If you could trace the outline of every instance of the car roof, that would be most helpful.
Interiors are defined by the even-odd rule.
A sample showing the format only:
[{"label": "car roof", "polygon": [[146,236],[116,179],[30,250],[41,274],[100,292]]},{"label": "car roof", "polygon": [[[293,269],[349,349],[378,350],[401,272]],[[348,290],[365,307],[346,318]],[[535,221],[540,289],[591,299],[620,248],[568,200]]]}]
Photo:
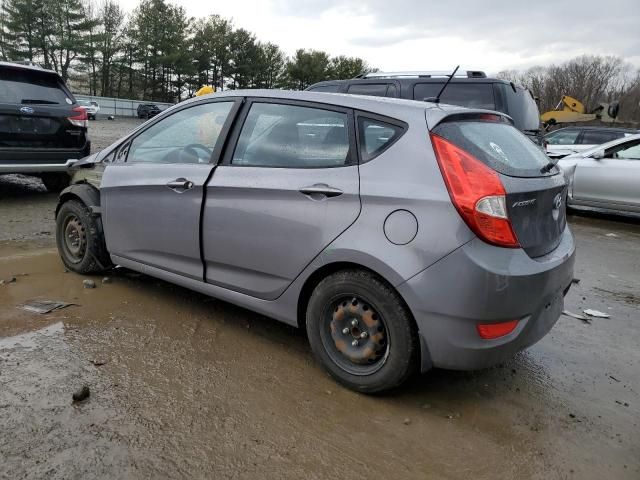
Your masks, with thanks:
[{"label": "car roof", "polygon": [[[454,105],[438,104],[421,101],[394,98],[334,93],[299,91],[277,90],[250,89],[248,90],[228,90],[186,100],[181,104],[195,102],[205,97],[235,97],[266,98],[288,100],[298,100],[354,109],[389,116],[401,116],[410,112],[429,112],[430,116],[443,117],[452,114],[472,111],[487,112],[491,110],[475,109],[470,109]],[[502,115],[507,116],[499,112],[494,112]]]},{"label": "car roof", "polygon": [[0,61],[0,68],[4,67],[9,68],[22,70],[26,71],[30,71],[35,73],[44,74],[54,75],[61,78],[59,74],[53,70],[43,68],[38,66],[28,65],[4,61]]},{"label": "car roof", "polygon": [[[423,76],[401,77],[388,76],[384,77],[378,77],[360,78],[344,79],[328,80],[315,83],[309,86],[308,88],[324,85],[339,85],[347,83],[363,83],[374,84],[396,82],[409,85],[419,83],[443,83],[449,80],[445,77],[431,77]],[[496,83],[511,84],[508,80],[489,77],[454,77],[450,83]]]}]

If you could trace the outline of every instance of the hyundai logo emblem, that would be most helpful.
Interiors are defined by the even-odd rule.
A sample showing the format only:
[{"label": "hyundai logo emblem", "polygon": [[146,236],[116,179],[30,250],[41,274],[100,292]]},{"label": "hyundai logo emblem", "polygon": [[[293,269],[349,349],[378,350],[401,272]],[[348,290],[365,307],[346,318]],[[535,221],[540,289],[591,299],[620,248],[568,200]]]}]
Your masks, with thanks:
[{"label": "hyundai logo emblem", "polygon": [[20,112],[24,114],[32,114],[36,111],[32,108],[27,106],[24,106],[20,108]]}]

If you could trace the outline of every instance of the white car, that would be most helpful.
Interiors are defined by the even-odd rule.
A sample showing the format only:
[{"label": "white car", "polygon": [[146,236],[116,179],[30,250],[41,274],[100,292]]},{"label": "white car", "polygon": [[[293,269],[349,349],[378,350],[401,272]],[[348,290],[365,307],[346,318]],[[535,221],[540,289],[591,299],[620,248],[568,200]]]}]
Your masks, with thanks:
[{"label": "white car", "polygon": [[580,127],[568,127],[559,129],[545,135],[544,139],[548,156],[553,159],[561,158],[575,153],[585,151],[602,144],[627,137],[634,134],[639,133],[638,130],[608,127],[588,126],[582,126]]},{"label": "white car", "polygon": [[635,134],[594,147],[562,158],[558,162],[568,179],[568,206],[601,210],[634,215],[640,214],[640,134]]},{"label": "white car", "polygon": [[78,100],[78,105],[83,108],[87,111],[87,115],[89,120],[95,120],[98,112],[100,111],[100,106],[96,101],[82,100]]}]

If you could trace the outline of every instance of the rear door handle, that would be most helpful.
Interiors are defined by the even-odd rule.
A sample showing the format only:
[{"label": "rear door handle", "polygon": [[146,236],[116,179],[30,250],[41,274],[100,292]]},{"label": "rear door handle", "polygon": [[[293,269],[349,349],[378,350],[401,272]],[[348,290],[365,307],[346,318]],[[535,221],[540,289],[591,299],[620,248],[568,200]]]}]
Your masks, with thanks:
[{"label": "rear door handle", "polygon": [[180,193],[183,191],[191,189],[194,185],[193,182],[188,180],[184,178],[179,178],[175,180],[169,182],[165,185],[169,188]]},{"label": "rear door handle", "polygon": [[325,184],[316,184],[309,186],[300,188],[299,191],[305,195],[323,195],[329,198],[338,196],[344,193],[343,191],[337,188],[331,187]]}]

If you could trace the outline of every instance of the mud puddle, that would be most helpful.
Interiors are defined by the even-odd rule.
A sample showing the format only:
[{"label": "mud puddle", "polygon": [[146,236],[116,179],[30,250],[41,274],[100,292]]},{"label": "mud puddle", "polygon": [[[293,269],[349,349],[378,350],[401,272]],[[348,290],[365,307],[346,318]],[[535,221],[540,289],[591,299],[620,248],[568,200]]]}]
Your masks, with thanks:
[{"label": "mud puddle", "polygon": [[[549,337],[512,361],[494,369],[472,373],[437,371],[418,378],[405,388],[386,396],[366,397],[340,388],[314,364],[303,333],[256,314],[120,268],[105,285],[95,276],[96,289],[83,289],[82,276],[66,272],[54,251],[5,247],[0,249],[0,277],[26,272],[13,283],[0,286],[0,471],[0,478],[403,478],[636,478],[640,475],[638,355],[630,356],[635,338],[623,338],[633,319],[623,303],[617,306],[615,321],[584,326],[573,319],[562,319]],[[35,315],[15,307],[33,298],[61,300],[78,304],[46,315]],[[71,404],[71,394],[84,383],[91,388],[91,397],[81,404]]]}]

